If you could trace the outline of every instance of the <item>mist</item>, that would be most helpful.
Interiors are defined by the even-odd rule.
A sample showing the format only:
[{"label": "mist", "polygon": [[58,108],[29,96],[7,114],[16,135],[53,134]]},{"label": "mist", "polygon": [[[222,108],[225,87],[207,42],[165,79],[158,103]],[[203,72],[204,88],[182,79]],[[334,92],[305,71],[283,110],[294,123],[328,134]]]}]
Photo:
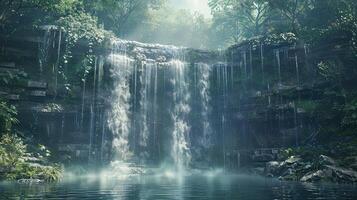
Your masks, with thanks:
[{"label": "mist", "polygon": [[170,0],[158,9],[149,9],[144,20],[136,24],[127,34],[123,35],[124,38],[130,40],[134,40],[147,43],[157,43],[203,49],[216,48],[215,44],[211,44],[208,39],[211,31],[212,18],[207,0],[182,1],[174,0]]}]

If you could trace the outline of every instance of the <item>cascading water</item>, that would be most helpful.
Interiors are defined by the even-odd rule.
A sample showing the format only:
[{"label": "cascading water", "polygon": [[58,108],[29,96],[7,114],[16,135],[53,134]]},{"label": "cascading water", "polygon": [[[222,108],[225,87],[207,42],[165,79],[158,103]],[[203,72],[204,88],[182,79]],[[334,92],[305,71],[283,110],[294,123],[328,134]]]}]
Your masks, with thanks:
[{"label": "cascading water", "polygon": [[140,122],[141,120],[140,126],[140,130],[139,143],[142,148],[146,148],[147,147],[150,133],[149,132],[149,123],[148,118],[150,118],[149,113],[150,99],[151,89],[152,85],[151,84],[152,64],[146,63],[148,64],[142,64],[142,74],[140,78],[141,87],[140,94],[141,97],[140,102]]},{"label": "cascading water", "polygon": [[53,31],[52,33],[53,27],[43,27],[44,31],[44,36],[43,34],[42,40],[39,44],[39,68],[40,78],[42,78],[43,72],[43,70],[48,61],[49,55],[49,51],[51,46],[51,42],[53,38]]},{"label": "cascading water", "polygon": [[[158,70],[158,64],[153,61],[148,61],[141,64],[141,75],[139,79],[141,88],[140,91],[140,101],[139,105],[140,105],[139,117],[140,123],[139,128],[140,132],[139,139],[139,144],[141,148],[140,156],[142,159],[146,159],[150,156],[151,152],[148,147],[149,147],[150,138],[154,138],[150,141],[155,141],[157,136],[156,135],[156,126],[157,104]],[[137,85],[137,83],[134,84]]]},{"label": "cascading water", "polygon": [[[158,75],[159,63],[167,67],[163,70],[170,74],[166,78],[172,83],[172,87],[166,88],[166,92],[172,93],[172,106],[169,106],[168,110],[171,116],[171,138],[170,155],[176,168],[180,170],[186,169],[190,164],[191,159],[190,144],[190,133],[189,114],[191,110],[189,105],[190,97],[188,70],[187,65],[183,60],[183,55],[178,48],[169,46],[158,46],[158,50],[154,50],[154,55],[163,52],[172,57],[170,61],[165,62],[147,58],[143,49],[137,48],[135,52],[138,55],[143,55],[138,63],[127,54],[127,47],[132,43],[128,41],[117,41],[108,60],[112,66],[110,70],[114,85],[114,89],[111,98],[111,108],[108,114],[107,121],[109,129],[113,135],[113,161],[123,163],[134,161],[132,158],[140,158],[140,163],[144,163],[148,158],[155,158],[156,147],[152,147],[151,144],[158,145],[159,135],[158,137],[157,117],[160,111],[158,105],[158,92],[159,82]],[[132,148],[134,144],[139,144],[139,149]],[[141,45],[136,42],[135,45]],[[162,133],[166,130],[160,130]],[[208,129],[208,125],[204,126]]]},{"label": "cascading water", "polygon": [[264,62],[264,47],[262,42],[260,45],[260,57],[261,65],[262,79],[262,83],[264,86],[265,81],[265,77]]},{"label": "cascading water", "polygon": [[297,82],[297,86],[300,86],[300,74],[299,76],[300,72],[299,68],[298,57],[297,55],[296,52],[294,57],[295,59],[295,64],[296,74]]},{"label": "cascading water", "polygon": [[[211,76],[215,66],[217,70],[216,78],[220,83],[219,92],[223,101],[221,105],[223,132],[227,129],[227,119],[226,113],[228,101],[228,91],[233,85],[233,67],[221,62],[215,65],[198,62],[194,63],[186,63],[185,58],[186,50],[171,46],[153,45],[120,40],[115,42],[112,53],[107,57],[111,66],[110,71],[114,86],[110,100],[111,107],[106,115],[108,127],[113,136],[112,142],[113,150],[112,163],[116,171],[123,172],[129,168],[144,164],[149,165],[157,161],[171,166],[179,172],[183,172],[198,162],[211,160],[205,152],[213,148],[213,129],[211,121],[214,117],[210,115],[213,109],[211,99]],[[197,103],[197,114],[190,108]],[[199,145],[197,149],[190,148],[193,142]],[[200,131],[192,134],[193,130]]]},{"label": "cascading water", "polygon": [[196,63],[195,70],[197,67],[198,75],[197,74],[198,78],[197,86],[199,91],[201,104],[201,115],[202,131],[202,135],[201,144],[204,149],[208,149],[212,144],[212,133],[213,131],[209,120],[209,116],[211,111],[210,103],[211,99],[210,92],[210,80],[211,66],[207,64],[202,63],[198,63],[197,65]]},{"label": "cascading water", "polygon": [[114,47],[112,54],[109,57],[109,63],[110,61],[112,66],[111,71],[111,75],[113,79],[114,83],[114,89],[112,93],[111,100],[111,108],[108,117],[108,128],[112,131],[113,135],[113,140],[112,142],[115,160],[120,161],[127,161],[131,158],[132,154],[129,148],[130,119],[130,99],[131,97],[129,84],[130,80],[130,76],[132,72],[133,61],[125,54],[127,53],[121,54],[126,51],[121,43],[115,43],[113,47]]},{"label": "cascading water", "polygon": [[281,77],[281,62],[280,55],[280,51],[278,48],[276,51],[275,49],[275,54],[277,63],[278,77],[278,82],[280,88],[282,83],[281,80],[282,82]]},{"label": "cascading water", "polygon": [[172,144],[171,155],[175,163],[176,168],[180,171],[185,169],[185,168],[189,167],[191,160],[190,142],[189,138],[190,126],[188,120],[188,116],[191,110],[189,103],[190,98],[189,87],[187,78],[187,65],[183,62],[179,60],[172,60],[169,64],[171,68],[172,77],[171,82],[173,86],[173,101],[174,107],[171,111],[172,120],[173,120],[172,140]]}]

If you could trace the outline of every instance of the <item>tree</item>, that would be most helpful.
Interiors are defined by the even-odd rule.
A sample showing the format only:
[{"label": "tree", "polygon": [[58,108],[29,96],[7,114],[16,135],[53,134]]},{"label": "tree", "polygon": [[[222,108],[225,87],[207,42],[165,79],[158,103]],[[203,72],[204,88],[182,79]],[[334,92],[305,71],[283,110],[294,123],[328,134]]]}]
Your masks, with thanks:
[{"label": "tree", "polygon": [[261,35],[267,31],[267,25],[271,14],[269,5],[267,1],[263,0],[210,0],[209,4],[212,10],[214,17],[214,25],[217,30],[230,31],[236,42],[241,40],[255,36]]},{"label": "tree", "polygon": [[94,15],[98,16],[100,23],[104,24],[105,28],[114,31],[117,35],[122,35],[128,32],[125,28],[132,28],[127,26],[126,26],[131,17],[139,17],[143,18],[145,13],[150,9],[155,9],[159,7],[163,4],[164,0],[90,0],[92,1],[87,0],[84,4],[85,4],[85,9]]},{"label": "tree", "polygon": [[11,14],[12,14],[18,10],[22,7],[22,3],[23,1],[4,0],[3,0],[0,0],[0,24],[4,24],[7,20]]},{"label": "tree", "polygon": [[277,19],[282,22],[286,21],[290,30],[287,31],[291,31],[296,34],[298,31],[301,25],[301,23],[299,19],[303,18],[307,12],[309,10],[313,9],[313,0],[268,0],[269,3],[271,8],[278,11],[281,15],[281,17]]}]

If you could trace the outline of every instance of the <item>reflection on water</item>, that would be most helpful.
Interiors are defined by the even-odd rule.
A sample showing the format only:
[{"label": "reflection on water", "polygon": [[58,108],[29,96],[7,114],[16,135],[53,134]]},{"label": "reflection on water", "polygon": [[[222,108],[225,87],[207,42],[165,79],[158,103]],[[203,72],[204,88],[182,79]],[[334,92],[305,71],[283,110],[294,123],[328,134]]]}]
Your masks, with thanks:
[{"label": "reflection on water", "polygon": [[255,199],[259,200],[284,199],[288,200],[292,199],[296,200],[311,199],[355,199],[357,196],[357,187],[350,185],[318,184],[313,184],[290,182],[282,182],[272,179],[267,179],[256,177],[240,175],[222,175],[216,176],[196,175],[192,175],[179,178],[173,174],[168,172],[161,175],[139,176],[132,176],[125,179],[93,178],[81,178],[69,180],[56,184],[26,185],[11,183],[0,183],[0,199],[123,199],[127,200],[136,199],[151,199],[155,200],[160,199],[225,199],[230,200],[235,199],[240,200]]}]

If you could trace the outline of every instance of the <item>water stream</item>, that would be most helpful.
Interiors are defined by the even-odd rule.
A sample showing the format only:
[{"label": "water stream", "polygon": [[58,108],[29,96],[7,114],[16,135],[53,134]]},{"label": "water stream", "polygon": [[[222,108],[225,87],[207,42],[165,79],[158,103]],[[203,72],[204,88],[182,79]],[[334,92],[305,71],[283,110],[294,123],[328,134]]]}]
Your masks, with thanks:
[{"label": "water stream", "polygon": [[132,155],[129,145],[130,121],[130,99],[131,97],[129,85],[129,78],[133,70],[133,60],[128,57],[125,53],[123,55],[121,52],[126,51],[125,47],[120,43],[114,43],[113,47],[114,51],[109,57],[109,59],[112,65],[111,72],[114,83],[114,87],[111,98],[111,110],[109,111],[108,122],[109,129],[113,132],[113,139],[112,143],[113,147],[113,159],[123,161],[129,161]]}]

